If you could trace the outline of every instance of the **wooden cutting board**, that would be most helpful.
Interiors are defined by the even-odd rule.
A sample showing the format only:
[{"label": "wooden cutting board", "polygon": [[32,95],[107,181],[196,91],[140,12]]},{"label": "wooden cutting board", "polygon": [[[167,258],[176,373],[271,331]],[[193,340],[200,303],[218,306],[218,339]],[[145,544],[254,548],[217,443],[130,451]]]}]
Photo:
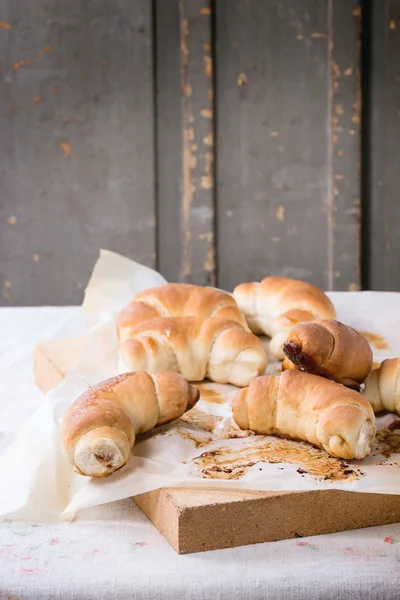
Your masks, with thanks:
[{"label": "wooden cutting board", "polygon": [[[249,544],[322,534],[392,523],[400,521],[400,496],[349,492],[334,490],[290,492],[260,492],[210,488],[164,488],[134,497],[134,501],[178,553],[188,553],[232,547]],[[82,346],[82,338],[70,338],[39,343],[34,352],[34,369],[37,386],[45,393],[60,383],[70,369],[77,363]]]}]

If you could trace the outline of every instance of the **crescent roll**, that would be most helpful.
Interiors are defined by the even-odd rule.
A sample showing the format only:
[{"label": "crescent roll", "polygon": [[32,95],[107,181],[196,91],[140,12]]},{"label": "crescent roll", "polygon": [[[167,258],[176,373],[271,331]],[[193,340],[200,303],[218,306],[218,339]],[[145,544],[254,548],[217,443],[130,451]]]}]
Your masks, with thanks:
[{"label": "crescent roll", "polygon": [[249,386],[241,390],[235,395],[232,405],[233,417],[237,425],[242,429],[249,429],[259,434],[270,434],[307,441],[322,448],[332,456],[345,459],[361,459],[369,454],[376,430],[374,413],[370,404],[362,395],[339,384],[313,375],[296,371],[286,371],[280,376],[265,376],[254,379]]},{"label": "crescent roll", "polygon": [[372,350],[367,340],[359,333],[353,329],[335,320],[319,320],[311,322],[297,324],[291,328],[284,343],[283,349],[286,356],[299,370],[311,373],[334,380],[358,391],[361,384],[371,370],[373,358]]},{"label": "crescent roll", "polygon": [[365,381],[364,395],[371,403],[375,413],[385,410],[395,413],[400,414],[400,358],[385,359],[378,368],[371,371]]},{"label": "crescent roll", "polygon": [[154,373],[139,372],[120,375],[104,381],[89,389],[72,404],[64,417],[61,428],[61,445],[78,474],[94,477],[105,477],[121,467],[127,462],[137,434],[147,432],[156,426],[178,418],[195,404],[199,398],[199,390],[177,373]]},{"label": "crescent roll", "polygon": [[120,345],[120,371],[128,371],[145,370],[150,372],[159,371],[175,371],[180,373],[190,381],[198,381],[208,378],[219,383],[231,383],[240,387],[248,385],[251,379],[263,373],[267,365],[267,357],[261,341],[254,335],[244,329],[241,325],[234,321],[212,317],[204,319],[199,317],[171,317],[154,319],[145,322],[131,329],[129,338]]},{"label": "crescent roll", "polygon": [[214,317],[232,320],[241,324],[244,328],[248,329],[246,320],[233,297],[228,293],[218,289],[182,283],[170,283],[143,291],[137,295],[131,303],[122,310],[117,319],[117,331],[121,341],[129,339],[131,330],[137,325],[148,320],[159,317],[171,317],[194,316],[205,318]]},{"label": "crescent roll", "polygon": [[260,282],[244,283],[237,286],[233,291],[233,295],[243,313],[252,332],[258,334],[265,334],[271,337],[270,350],[281,361],[284,357],[282,346],[288,332],[294,324],[321,318],[332,319],[336,318],[336,312],[334,306],[324,292],[309,283],[285,277],[271,276],[264,279]]}]

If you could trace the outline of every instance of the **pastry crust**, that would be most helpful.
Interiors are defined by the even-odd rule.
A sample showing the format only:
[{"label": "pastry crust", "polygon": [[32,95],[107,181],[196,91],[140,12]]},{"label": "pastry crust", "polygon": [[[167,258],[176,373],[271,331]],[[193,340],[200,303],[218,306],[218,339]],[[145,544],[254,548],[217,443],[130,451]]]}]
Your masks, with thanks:
[{"label": "pastry crust", "polygon": [[199,390],[194,386],[189,384],[185,378],[176,373],[154,373],[138,372],[120,375],[104,381],[90,388],[73,403],[65,415],[61,427],[61,446],[78,473],[94,477],[108,476],[127,462],[137,434],[147,432],[157,425],[176,419],[195,404],[199,398]]},{"label": "pastry crust", "polygon": [[264,279],[260,282],[244,283],[237,286],[234,290],[233,295],[243,313],[252,332],[258,334],[265,334],[272,337],[270,347],[272,352],[279,360],[284,358],[282,346],[287,333],[294,324],[321,318],[332,319],[336,318],[336,312],[334,306],[324,292],[309,283],[285,277],[271,276]]},{"label": "pastry crust", "polygon": [[243,429],[249,429],[259,434],[270,434],[307,441],[323,448],[332,456],[347,459],[361,459],[369,454],[376,430],[374,413],[370,404],[362,395],[341,385],[314,375],[293,371],[286,371],[280,376],[263,376],[252,381],[249,386],[235,394],[232,405],[233,417],[237,425]]}]

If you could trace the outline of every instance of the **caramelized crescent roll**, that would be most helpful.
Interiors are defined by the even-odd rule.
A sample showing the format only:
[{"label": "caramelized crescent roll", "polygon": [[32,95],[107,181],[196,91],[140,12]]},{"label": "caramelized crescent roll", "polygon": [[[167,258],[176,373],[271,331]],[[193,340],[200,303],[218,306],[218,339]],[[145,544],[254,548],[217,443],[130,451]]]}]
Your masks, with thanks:
[{"label": "caramelized crescent roll", "polygon": [[365,386],[363,394],[371,403],[375,413],[385,410],[395,413],[400,414],[400,358],[385,359],[378,368],[371,371],[365,381]]},{"label": "caramelized crescent roll", "polygon": [[332,456],[347,459],[361,459],[369,454],[376,430],[374,413],[370,404],[362,395],[341,385],[314,375],[293,371],[286,371],[280,376],[265,376],[254,379],[248,387],[242,389],[235,395],[232,405],[233,417],[237,425],[242,429],[249,429],[259,434],[272,435],[303,440],[323,448]]},{"label": "caramelized crescent roll", "polygon": [[[370,345],[362,335],[353,329],[335,320],[318,320],[311,322],[298,324],[291,328],[284,343],[283,349],[286,356],[299,370],[314,374],[331,379],[354,389],[359,390],[361,384],[371,370],[373,357]],[[283,368],[287,367],[287,362]]]},{"label": "caramelized crescent roll", "polygon": [[270,345],[271,352],[279,359],[284,359],[283,343],[290,328],[295,324],[321,318],[332,319],[336,318],[336,312],[334,306],[324,292],[309,283],[285,277],[271,276],[264,279],[260,282],[244,283],[237,286],[232,293],[234,297],[245,316],[252,332],[258,334],[264,333],[272,338]]},{"label": "caramelized crescent roll", "polygon": [[147,432],[156,426],[178,418],[195,404],[199,398],[199,390],[180,375],[176,373],[154,373],[139,372],[129,373],[108,379],[90,388],[71,405],[64,417],[61,428],[61,445],[78,474],[96,477],[105,477],[121,467],[127,462],[137,434]]}]

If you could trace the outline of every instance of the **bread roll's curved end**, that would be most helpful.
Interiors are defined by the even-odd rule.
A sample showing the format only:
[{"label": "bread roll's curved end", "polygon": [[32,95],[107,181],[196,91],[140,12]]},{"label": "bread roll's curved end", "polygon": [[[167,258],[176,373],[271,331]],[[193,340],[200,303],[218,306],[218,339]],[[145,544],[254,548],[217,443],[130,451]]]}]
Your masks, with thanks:
[{"label": "bread roll's curved end", "polygon": [[[317,433],[318,438],[323,448],[330,454],[336,457],[348,460],[355,459],[361,460],[367,456],[371,450],[371,445],[376,433],[374,415],[371,407],[366,401],[362,400],[364,406],[359,406],[350,403],[352,398],[349,395],[349,404],[344,404],[335,406],[324,413],[318,424]],[[351,394],[357,393],[351,391]]]},{"label": "bread roll's curved end", "polygon": [[279,332],[272,337],[269,346],[271,351],[274,356],[280,360],[284,360],[285,356],[284,347],[284,343],[287,337],[287,332]]},{"label": "bread roll's curved end", "polygon": [[247,401],[248,388],[244,388],[237,393],[234,397],[232,403],[232,412],[233,418],[236,424],[240,429],[245,430],[249,430],[249,425]]},{"label": "bread roll's curved end", "polygon": [[112,427],[103,426],[91,430],[81,436],[74,450],[74,463],[75,469],[79,474],[94,477],[106,477],[126,464],[130,454],[131,445],[126,434],[119,429]]},{"label": "bread roll's curved end", "polygon": [[220,383],[229,383],[241,387],[249,386],[250,381],[264,373],[268,362],[267,356],[261,341],[256,336],[239,326],[235,326],[224,331],[217,337],[212,347],[207,367],[207,376],[214,381]]}]

